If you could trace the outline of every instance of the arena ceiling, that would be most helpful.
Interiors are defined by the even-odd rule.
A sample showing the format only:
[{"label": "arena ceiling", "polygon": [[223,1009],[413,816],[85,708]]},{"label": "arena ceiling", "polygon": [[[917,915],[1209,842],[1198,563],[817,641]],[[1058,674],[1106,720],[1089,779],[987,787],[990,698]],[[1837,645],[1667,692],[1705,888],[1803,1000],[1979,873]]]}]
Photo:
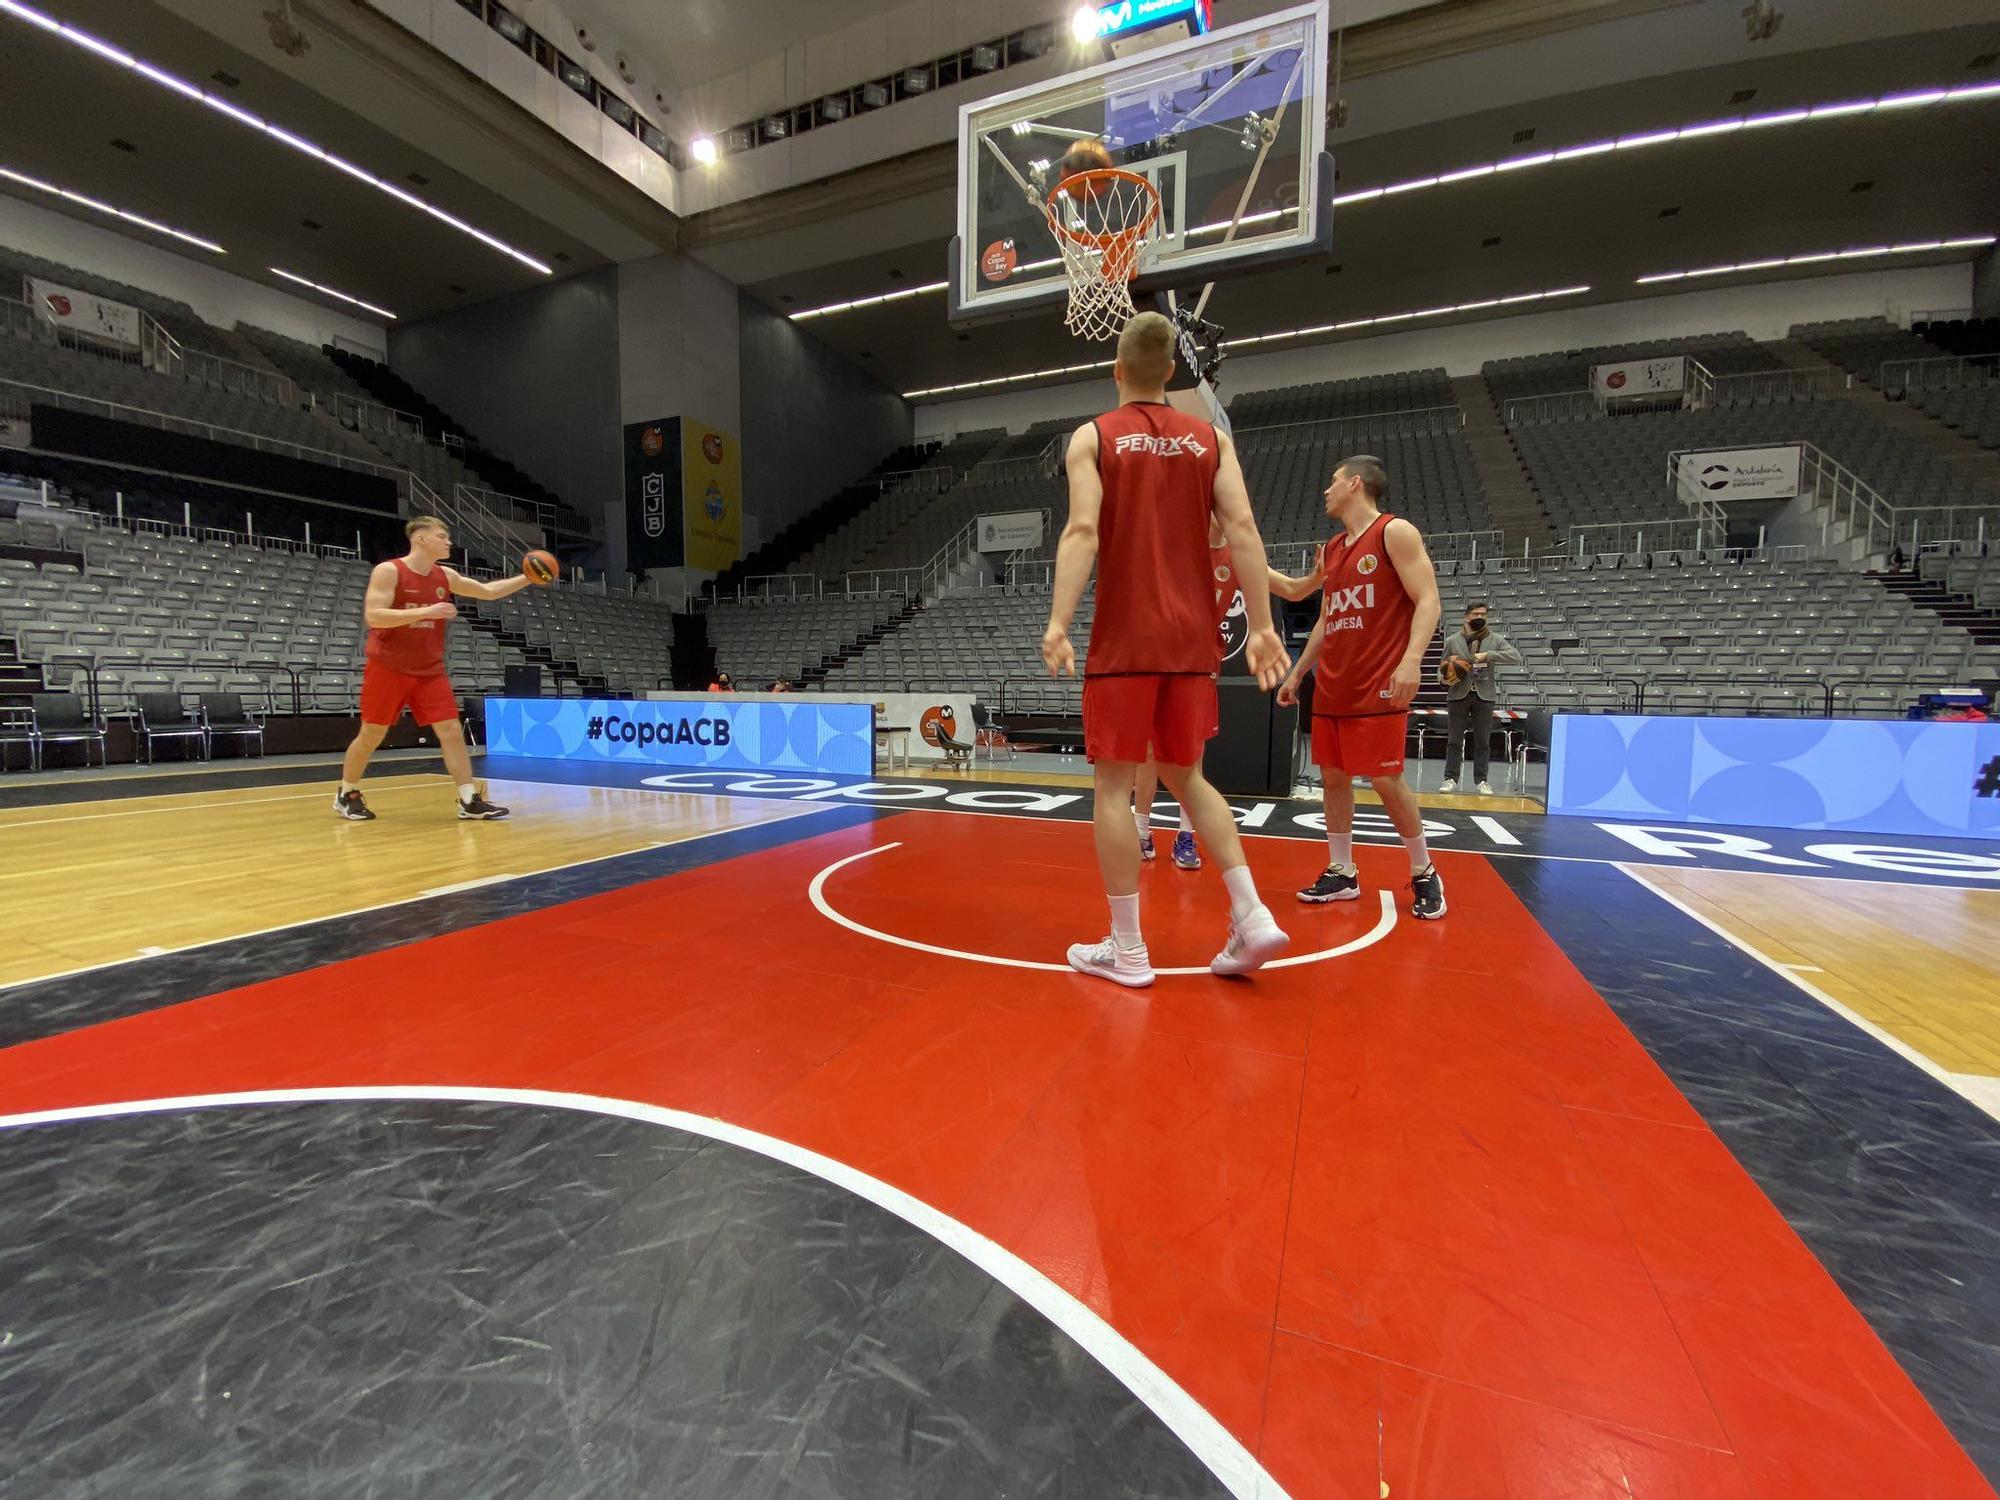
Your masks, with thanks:
[{"label": "arena ceiling", "polygon": [[[273,52],[256,5],[219,9],[190,0],[41,0],[44,7],[206,87],[223,72],[229,99],[361,164],[564,274],[681,247],[783,313],[939,280],[955,215],[952,149],[934,142],[843,176],[679,221],[438,55],[359,6],[344,9],[351,32],[323,31],[302,60]],[[2000,98],[1683,142],[1446,186],[1338,210],[1333,263],[1249,277],[1220,289],[1212,310],[1236,335],[1586,283],[1601,302],[1648,294],[1632,282],[1645,273],[1821,249],[2000,230]],[[10,18],[0,15],[0,164],[226,244],[218,265],[259,280],[275,265],[363,297],[410,321],[543,282],[542,273],[254,131]],[[1819,50],[1740,50],[1732,62],[1606,85],[1579,63],[1581,42],[1437,59],[1372,74],[1352,86],[1353,124],[1333,137],[1344,191],[1662,125],[1928,86],[1999,79],[2000,19]],[[956,332],[947,325],[942,297],[813,320],[810,329],[899,391],[1076,359],[1053,316]],[[756,49],[736,33],[718,32],[704,66],[719,67]],[[889,9],[871,0],[812,7],[827,25]],[[101,224],[90,212],[0,179],[0,191]],[[737,5],[698,0],[688,13],[717,23]],[[1936,0],[1939,17],[1982,13],[1970,0]],[[1707,0],[1674,12],[1735,10]]]}]

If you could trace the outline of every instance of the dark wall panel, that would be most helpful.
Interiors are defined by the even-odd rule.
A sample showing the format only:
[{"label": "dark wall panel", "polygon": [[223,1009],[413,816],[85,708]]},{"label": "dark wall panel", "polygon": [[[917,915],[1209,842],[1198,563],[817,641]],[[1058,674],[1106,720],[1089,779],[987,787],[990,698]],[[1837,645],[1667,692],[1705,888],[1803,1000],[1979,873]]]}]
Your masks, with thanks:
[{"label": "dark wall panel", "polygon": [[621,495],[616,269],[606,268],[390,330],[389,361],[392,368],[468,429],[483,445],[509,460],[590,519],[602,520],[606,504]]},{"label": "dark wall panel", "polygon": [[739,296],[742,436],[746,508],[758,514],[764,541],[867,471],[885,455],[913,439],[913,412],[904,400],[861,368],[745,293]]}]

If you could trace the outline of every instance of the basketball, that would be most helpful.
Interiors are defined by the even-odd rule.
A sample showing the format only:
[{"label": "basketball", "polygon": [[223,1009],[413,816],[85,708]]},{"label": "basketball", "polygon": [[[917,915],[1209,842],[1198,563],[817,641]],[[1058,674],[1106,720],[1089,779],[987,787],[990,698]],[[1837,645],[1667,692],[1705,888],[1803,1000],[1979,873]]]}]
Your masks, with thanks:
[{"label": "basketball", "polygon": [[1110,169],[1114,166],[1112,154],[1102,142],[1093,139],[1075,142],[1059,163],[1059,183],[1063,184],[1064,193],[1073,198],[1093,197],[1103,190],[1100,185],[1084,183],[1069,186],[1071,179],[1085,173]]},{"label": "basketball", "polygon": [[1442,677],[1446,684],[1455,684],[1462,680],[1472,667],[1470,661],[1462,656],[1454,654],[1445,658],[1442,667]]},{"label": "basketball", "polygon": [[526,553],[522,559],[521,570],[534,585],[545,586],[552,584],[560,573],[560,566],[556,558],[548,551],[537,549]]}]

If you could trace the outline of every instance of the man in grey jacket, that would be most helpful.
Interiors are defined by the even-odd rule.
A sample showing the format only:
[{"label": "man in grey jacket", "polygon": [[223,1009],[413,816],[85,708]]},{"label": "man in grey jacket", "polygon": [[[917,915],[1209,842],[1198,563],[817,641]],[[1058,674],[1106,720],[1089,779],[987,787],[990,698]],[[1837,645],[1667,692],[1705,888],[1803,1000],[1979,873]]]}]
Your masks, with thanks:
[{"label": "man in grey jacket", "polygon": [[[1500,695],[1499,666],[1521,666],[1523,659],[1518,650],[1489,625],[1489,605],[1483,600],[1467,605],[1461,630],[1445,638],[1440,678],[1448,683],[1448,729],[1445,774],[1440,791],[1455,792],[1462,767],[1464,739],[1469,729],[1473,740],[1474,778],[1479,794],[1491,794],[1488,778],[1492,717]],[[1455,682],[1446,675],[1443,667],[1455,658],[1469,664]]]}]

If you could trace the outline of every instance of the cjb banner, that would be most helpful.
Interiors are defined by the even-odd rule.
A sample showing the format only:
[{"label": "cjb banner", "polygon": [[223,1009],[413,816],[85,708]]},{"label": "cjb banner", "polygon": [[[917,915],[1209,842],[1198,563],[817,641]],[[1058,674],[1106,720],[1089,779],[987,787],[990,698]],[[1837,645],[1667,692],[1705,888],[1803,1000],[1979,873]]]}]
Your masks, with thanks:
[{"label": "cjb banner", "polygon": [[720,572],[740,558],[742,549],[741,455],[736,437],[686,418],[672,417],[625,425],[624,460],[628,566],[635,571],[682,566]]}]

